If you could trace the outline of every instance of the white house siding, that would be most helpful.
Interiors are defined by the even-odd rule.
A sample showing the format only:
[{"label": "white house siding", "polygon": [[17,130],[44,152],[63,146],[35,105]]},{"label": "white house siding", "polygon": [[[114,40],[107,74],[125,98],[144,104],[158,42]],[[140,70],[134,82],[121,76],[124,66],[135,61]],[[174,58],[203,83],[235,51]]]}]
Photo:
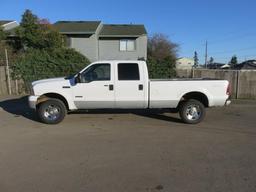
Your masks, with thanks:
[{"label": "white house siding", "polygon": [[19,25],[16,21],[12,21],[14,22],[7,23],[3,25],[4,30],[10,30],[14,28],[19,26]]},{"label": "white house siding", "polygon": [[189,58],[181,58],[177,60],[176,63],[176,68],[179,69],[190,69],[192,68],[194,64],[194,60]]}]

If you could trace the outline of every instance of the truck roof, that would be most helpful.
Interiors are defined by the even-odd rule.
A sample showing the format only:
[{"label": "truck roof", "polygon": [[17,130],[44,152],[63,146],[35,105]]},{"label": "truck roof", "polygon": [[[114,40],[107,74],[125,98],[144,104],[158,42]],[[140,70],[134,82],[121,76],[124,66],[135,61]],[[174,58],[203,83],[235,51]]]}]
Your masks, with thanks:
[{"label": "truck roof", "polygon": [[105,63],[114,62],[129,63],[137,63],[144,62],[146,61],[138,60],[98,60],[100,61],[96,61],[92,63]]}]

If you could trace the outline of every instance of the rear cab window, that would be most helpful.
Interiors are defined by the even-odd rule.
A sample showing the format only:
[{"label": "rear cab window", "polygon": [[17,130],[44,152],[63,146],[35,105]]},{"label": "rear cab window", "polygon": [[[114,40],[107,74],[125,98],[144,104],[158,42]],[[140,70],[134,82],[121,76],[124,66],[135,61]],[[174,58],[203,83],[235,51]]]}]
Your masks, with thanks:
[{"label": "rear cab window", "polygon": [[139,67],[137,63],[119,63],[118,66],[118,80],[121,81],[136,81],[140,80],[140,76]]}]

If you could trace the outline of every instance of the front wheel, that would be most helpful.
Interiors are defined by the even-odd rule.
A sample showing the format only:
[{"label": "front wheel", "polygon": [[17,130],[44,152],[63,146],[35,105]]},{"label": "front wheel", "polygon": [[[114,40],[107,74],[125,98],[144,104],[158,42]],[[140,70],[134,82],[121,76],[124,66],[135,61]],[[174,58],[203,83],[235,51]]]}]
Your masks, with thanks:
[{"label": "front wheel", "polygon": [[180,105],[179,112],[180,116],[183,121],[184,122],[190,124],[195,124],[199,123],[204,119],[205,115],[205,108],[203,104],[199,101],[193,99],[189,99],[191,100],[185,101]]},{"label": "front wheel", "polygon": [[41,122],[48,124],[57,124],[61,122],[64,118],[66,114],[66,108],[63,102],[57,99],[50,99],[40,104],[37,111],[38,113],[39,119],[40,117]]}]

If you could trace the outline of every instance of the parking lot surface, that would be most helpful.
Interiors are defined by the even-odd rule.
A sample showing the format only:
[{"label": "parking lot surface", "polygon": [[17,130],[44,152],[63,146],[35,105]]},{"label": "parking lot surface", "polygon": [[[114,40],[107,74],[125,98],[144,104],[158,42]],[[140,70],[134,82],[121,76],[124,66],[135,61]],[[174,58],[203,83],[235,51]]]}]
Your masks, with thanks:
[{"label": "parking lot surface", "polygon": [[96,111],[83,113],[69,114],[61,124],[55,125],[46,125],[38,122],[35,113],[27,107],[26,97],[19,98],[0,98],[0,192],[57,192],[61,191],[70,192],[82,191],[87,192],[103,192],[166,191],[170,192],[179,191],[225,192],[234,191],[242,192],[256,191],[256,101],[235,101],[230,107],[208,109],[205,120],[199,125],[188,125],[181,122],[177,114],[158,114],[154,112],[133,111],[108,111],[103,113]]}]

